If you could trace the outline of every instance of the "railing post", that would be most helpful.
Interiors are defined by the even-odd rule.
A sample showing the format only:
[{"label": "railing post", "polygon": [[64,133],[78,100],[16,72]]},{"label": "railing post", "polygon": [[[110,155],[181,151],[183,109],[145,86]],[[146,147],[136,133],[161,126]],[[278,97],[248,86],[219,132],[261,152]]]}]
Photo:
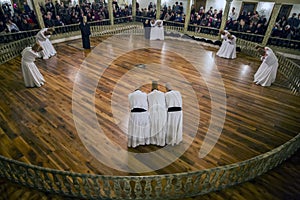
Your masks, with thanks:
[{"label": "railing post", "polygon": [[108,0],[108,9],[109,13],[110,25],[114,25],[113,9],[113,4],[112,0]]},{"label": "railing post", "polygon": [[37,20],[40,28],[45,28],[45,26],[42,14],[40,10],[40,8],[39,1],[37,0],[32,0],[33,5],[35,13],[36,13]]},{"label": "railing post", "polygon": [[220,25],[220,30],[225,30],[227,21],[228,19],[229,12],[231,4],[233,0],[226,0],[226,3],[222,18],[221,27]]},{"label": "railing post", "polygon": [[270,36],[272,32],[272,30],[276,22],[276,19],[278,15],[281,8],[282,3],[275,3],[275,4],[272,11],[266,32],[264,36],[264,38],[262,42],[262,46],[266,46],[270,37]]},{"label": "railing post", "polygon": [[190,4],[191,0],[187,0],[187,6],[186,15],[184,27],[184,33],[186,33],[188,29],[188,26],[190,22],[191,10],[191,5]]}]

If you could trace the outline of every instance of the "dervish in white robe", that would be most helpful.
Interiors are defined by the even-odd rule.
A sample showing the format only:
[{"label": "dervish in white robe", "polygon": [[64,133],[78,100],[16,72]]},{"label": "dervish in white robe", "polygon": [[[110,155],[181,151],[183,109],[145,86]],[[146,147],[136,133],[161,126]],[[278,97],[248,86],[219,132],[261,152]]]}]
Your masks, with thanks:
[{"label": "dervish in white robe", "polygon": [[[231,59],[235,59],[236,57],[236,37],[233,35],[228,35],[226,41],[224,41],[224,46],[222,50],[222,52],[217,52],[217,54],[219,57]],[[223,46],[223,43],[222,44]]]},{"label": "dervish in white robe", "polygon": [[40,45],[43,49],[43,51],[41,52],[43,59],[48,59],[53,56],[55,56],[57,52],[56,51],[53,46],[50,40],[49,41],[50,35],[49,31],[48,33],[48,28],[43,28],[38,32],[36,36],[36,40]]},{"label": "dervish in white robe", "polygon": [[[137,90],[128,95],[130,109],[131,109],[129,121],[128,126],[128,147],[135,147],[141,145],[150,144],[150,121],[148,109],[147,95],[146,93],[139,90]],[[133,111],[134,109],[138,110],[134,113]]]},{"label": "dervish in white robe", "polygon": [[230,33],[228,31],[224,30],[225,31],[222,31],[221,35],[222,43],[217,53],[215,54],[220,57],[221,57],[221,54],[222,56],[225,52],[226,48],[226,44],[228,37],[227,37]]},{"label": "dervish in white robe", "polygon": [[265,51],[265,55],[261,57],[262,62],[259,68],[255,74],[254,77],[254,81],[256,84],[260,84],[262,86],[269,86],[275,81],[278,67],[278,60],[276,56],[273,51],[269,47],[265,47],[264,49]]},{"label": "dervish in white robe", "polygon": [[[179,91],[171,90],[165,93],[166,102],[166,105],[168,109],[167,116],[167,127],[166,138],[166,142],[169,146],[169,144],[173,145],[178,144],[182,141],[183,121],[182,104],[182,99],[181,95]],[[176,111],[170,111],[173,107],[180,108],[180,110]]]},{"label": "dervish in white robe", "polygon": [[149,111],[150,115],[150,126],[151,124],[150,131],[150,143],[153,144],[160,146],[164,146],[166,143],[166,135],[167,115],[167,111],[166,107],[165,94],[162,92],[156,89],[153,90],[153,91],[148,94]]},{"label": "dervish in white robe", "polygon": [[28,87],[35,87],[35,86],[39,87],[45,84],[45,80],[40,72],[34,62],[36,58],[40,56],[39,53],[33,50],[32,51],[32,47],[27,47],[21,52],[22,58],[22,73],[24,78],[25,86]]},{"label": "dervish in white robe", "polygon": [[164,40],[164,34],[163,21],[161,20],[156,20],[155,22],[151,21],[150,24],[151,25],[150,40]]}]

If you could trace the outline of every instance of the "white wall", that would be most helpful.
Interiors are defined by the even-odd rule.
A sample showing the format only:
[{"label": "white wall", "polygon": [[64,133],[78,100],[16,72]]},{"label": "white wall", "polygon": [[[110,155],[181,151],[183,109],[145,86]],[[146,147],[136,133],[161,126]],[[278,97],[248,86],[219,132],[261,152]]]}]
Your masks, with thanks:
[{"label": "white wall", "polygon": [[256,10],[259,14],[260,16],[263,15],[266,17],[266,18],[268,22],[270,17],[275,3],[271,2],[258,2]]},{"label": "white wall", "polygon": [[213,7],[213,10],[216,9],[219,11],[221,8],[224,12],[225,4],[226,6],[226,1],[224,0],[207,0],[205,10],[206,13],[208,11],[210,7]]},{"label": "white wall", "polygon": [[289,17],[291,17],[293,13],[297,13],[297,17],[300,12],[300,4],[294,4],[291,10]]}]

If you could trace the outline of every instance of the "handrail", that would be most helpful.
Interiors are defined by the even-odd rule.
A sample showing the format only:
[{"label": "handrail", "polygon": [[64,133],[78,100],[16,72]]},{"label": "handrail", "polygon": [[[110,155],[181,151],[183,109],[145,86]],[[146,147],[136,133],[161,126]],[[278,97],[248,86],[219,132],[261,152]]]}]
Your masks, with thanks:
[{"label": "handrail", "polygon": [[250,180],[270,170],[277,166],[297,151],[300,146],[300,134],[299,134],[284,144],[268,152],[244,161],[236,163],[198,171],[162,175],[140,176],[115,176],[84,174],[52,169],[26,164],[22,162],[10,159],[0,155],[0,177],[5,178],[10,181],[30,188],[34,188],[44,192],[72,197],[92,199],[117,199],[121,198],[132,199],[157,199],[166,198],[179,199],[204,194],[215,191],[234,185]]}]

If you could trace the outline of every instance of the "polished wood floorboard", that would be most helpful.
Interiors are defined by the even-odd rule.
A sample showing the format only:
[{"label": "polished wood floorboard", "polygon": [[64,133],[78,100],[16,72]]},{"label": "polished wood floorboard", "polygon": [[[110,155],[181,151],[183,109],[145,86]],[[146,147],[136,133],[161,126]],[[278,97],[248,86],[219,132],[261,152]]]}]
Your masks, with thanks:
[{"label": "polished wood floorboard", "polygon": [[[253,76],[260,64],[259,60],[240,53],[235,61],[215,57],[216,49],[177,40],[154,41],[150,44],[137,37],[133,43],[138,50],[126,51],[124,44],[128,44],[128,38],[120,36],[111,40],[107,38],[93,38],[91,42],[95,48],[91,51],[82,50],[80,40],[56,44],[57,55],[48,60],[37,60],[36,63],[47,82],[40,88],[25,88],[22,78],[20,56],[0,66],[0,154],[23,162],[45,167],[82,173],[113,175],[137,175],[164,174],[200,170],[229,164],[245,160],[266,152],[281,145],[299,133],[300,127],[300,97],[291,95],[290,90],[283,85],[284,79],[279,73],[275,84],[270,87],[263,87],[252,84]],[[170,153],[149,162],[161,162],[187,146],[186,151],[175,161],[161,169],[140,173],[128,173],[110,167],[102,163],[95,155],[100,154],[113,163],[122,163],[124,158],[111,157],[111,150],[99,144],[104,136],[91,134],[94,123],[87,117],[94,108],[97,120],[101,126],[103,133],[118,149],[135,153],[144,153],[157,151],[162,148],[153,145],[127,149],[127,136],[124,132],[128,121],[128,107],[127,96],[140,83],[143,91],[150,92],[152,79],[158,80],[160,89],[165,91],[164,84],[171,81],[173,87],[182,92],[184,116],[184,141]],[[220,120],[219,115],[225,109],[222,97],[222,85],[218,77],[218,71],[223,80],[227,105],[224,125],[219,140],[208,155],[200,159],[198,153],[211,123],[218,131]],[[147,163],[137,157],[129,159],[134,167],[139,166],[147,167]],[[79,135],[73,120],[81,121],[85,135]],[[185,54],[179,55],[178,51],[187,52],[194,55],[192,62],[187,61]],[[79,94],[78,109],[74,109],[72,102]],[[217,107],[216,117],[212,115],[213,107]],[[147,68],[137,68],[137,64],[145,64]],[[194,68],[196,62],[201,73]],[[80,87],[80,94],[73,92]],[[216,96],[212,100],[212,92]],[[208,142],[214,139],[208,137]],[[140,49],[143,45],[148,47]]]}]

